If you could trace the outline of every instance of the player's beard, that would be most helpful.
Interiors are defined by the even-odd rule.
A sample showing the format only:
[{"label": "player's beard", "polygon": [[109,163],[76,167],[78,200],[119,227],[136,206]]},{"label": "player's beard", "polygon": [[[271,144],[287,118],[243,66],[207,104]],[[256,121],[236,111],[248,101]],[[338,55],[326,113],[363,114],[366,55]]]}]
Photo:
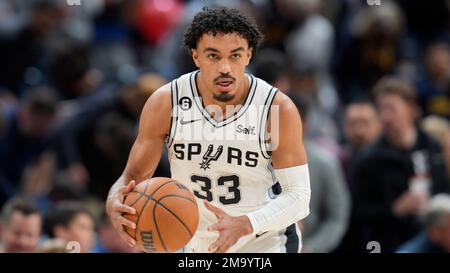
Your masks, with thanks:
[{"label": "player's beard", "polygon": [[235,95],[233,94],[225,93],[221,93],[219,94],[214,94],[214,96],[213,96],[215,100],[222,102],[227,102],[232,100],[233,98],[234,100]]}]

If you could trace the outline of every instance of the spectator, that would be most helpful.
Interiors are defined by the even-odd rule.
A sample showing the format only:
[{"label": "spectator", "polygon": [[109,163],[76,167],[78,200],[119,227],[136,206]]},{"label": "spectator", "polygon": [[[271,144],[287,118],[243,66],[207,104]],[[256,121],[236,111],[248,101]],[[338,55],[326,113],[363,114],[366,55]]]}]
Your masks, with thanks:
[{"label": "spectator", "polygon": [[[69,108],[73,109],[66,115],[58,128],[59,152],[59,157],[69,181],[73,181],[89,191],[89,193],[103,200],[107,194],[109,186],[117,170],[123,169],[127,155],[127,151],[124,160],[124,151],[130,149],[138,118],[141,111],[148,97],[158,88],[167,81],[156,73],[142,73],[134,82],[120,86],[115,86],[92,95],[75,100]],[[170,176],[167,160],[162,162],[156,173],[162,176]],[[104,140],[109,141],[106,146]],[[103,160],[98,160],[100,156]]]},{"label": "spectator", "polygon": [[95,235],[95,226],[94,219],[90,212],[80,203],[72,202],[62,202],[57,204],[53,210],[49,211],[44,223],[44,232],[51,238],[57,238],[62,239],[67,243],[72,241],[80,243],[80,251],[84,253],[90,251],[94,245]]},{"label": "spectator", "polygon": [[[354,169],[354,163],[364,149],[378,138],[381,132],[381,124],[375,106],[369,101],[357,101],[349,104],[346,107],[344,115],[344,133],[346,141],[345,145],[341,150],[340,158],[346,178],[348,187],[351,193],[353,191],[353,187],[351,179],[351,174]],[[355,219],[354,212],[354,207],[351,212],[349,227],[347,230],[343,240],[337,250],[339,252],[352,252],[357,249],[358,239],[358,234],[361,234],[361,230],[360,223]]]},{"label": "spectator", "polygon": [[100,253],[124,253],[137,252],[137,248],[130,248],[127,243],[118,236],[117,232],[112,225],[109,217],[106,213],[106,211],[104,211],[101,216],[101,217],[98,229],[98,242],[93,252]]},{"label": "spectator", "polygon": [[57,98],[52,90],[46,87],[37,87],[30,90],[22,100],[17,110],[11,112],[7,117],[7,130],[0,142],[0,172],[2,176],[2,187],[3,195],[8,198],[16,194],[19,189],[20,183],[23,182],[25,170],[32,165],[47,164],[40,161],[47,159],[41,157],[45,151],[49,149],[51,144],[54,120],[56,108]]},{"label": "spectator", "polygon": [[329,102],[329,96],[326,95],[328,92],[322,88],[326,87],[320,85],[317,71],[311,68],[311,67],[299,69],[298,67],[294,67],[291,74],[292,91],[291,93],[299,96],[309,104],[310,108],[308,115],[308,122],[310,127],[308,133],[308,138],[312,139],[335,154],[337,154],[338,147],[337,143],[338,137],[338,129],[336,121],[337,112],[338,108],[330,107]]},{"label": "spectator", "polygon": [[100,118],[95,126],[92,137],[86,137],[81,141],[80,150],[83,164],[85,165],[90,175],[90,182],[87,186],[88,192],[92,195],[102,200],[106,198],[112,181],[114,181],[116,176],[120,176],[126,163],[128,157],[128,153],[131,148],[134,139],[133,124],[116,112],[111,112],[104,115]]},{"label": "spectator", "polygon": [[21,93],[24,83],[31,84],[41,84],[44,77],[45,67],[45,58],[41,58],[51,51],[50,41],[50,37],[55,31],[65,16],[60,2],[52,0],[36,0],[30,5],[31,9],[29,17],[29,22],[14,35],[5,37],[0,40],[0,60],[2,60],[0,64],[0,85],[8,88],[13,91],[18,98]]},{"label": "spectator", "polygon": [[102,78],[102,74],[96,69],[92,68],[89,56],[89,48],[84,46],[68,46],[56,53],[56,55],[50,65],[50,77],[64,100],[69,100],[88,95],[96,90],[101,88]]},{"label": "spectator", "polygon": [[450,122],[443,118],[436,116],[428,116],[422,120],[421,125],[422,129],[437,140],[438,140],[442,147],[445,161],[446,161],[447,168],[450,176]]},{"label": "spectator", "polygon": [[41,234],[41,215],[36,205],[30,201],[22,198],[12,198],[4,206],[2,210],[1,236],[2,240],[1,239],[2,244],[0,247],[0,252],[7,252],[11,253],[22,252],[34,252],[38,246]]},{"label": "spectator", "polygon": [[404,20],[402,12],[394,1],[388,1],[374,9],[367,5],[358,11],[352,22],[350,39],[343,47],[343,52],[339,55],[335,66],[335,70],[338,87],[338,91],[343,102],[345,104],[358,99],[366,99],[370,97],[368,90],[383,76],[394,72],[397,66],[402,60],[406,59],[402,37],[404,32]]},{"label": "spectator", "polygon": [[397,252],[406,253],[450,253],[450,195],[446,194],[438,194],[431,199],[424,213],[425,230],[415,237],[398,248]]},{"label": "spectator", "polygon": [[450,48],[447,43],[439,42],[430,45],[426,50],[424,59],[426,73],[423,79],[418,84],[419,96],[419,100],[422,108],[427,115],[430,114],[438,115],[446,118],[450,120]]},{"label": "spectator", "polygon": [[[330,252],[334,250],[340,242],[347,228],[350,209],[350,197],[341,167],[337,158],[327,151],[311,141],[305,140],[305,145],[308,156],[308,163],[310,167],[311,191],[310,215],[303,222],[302,240],[303,244],[302,252]],[[302,118],[303,132],[307,132],[309,123],[307,121],[308,106],[299,97],[291,96],[291,98],[298,108]]]},{"label": "spectator", "polygon": [[381,134],[381,126],[377,111],[376,110],[374,105],[369,101],[362,101],[358,102],[354,102],[347,105],[344,114],[344,133],[347,144],[344,150],[344,154],[342,155],[342,159],[345,172],[348,178],[351,167],[351,164],[359,152],[374,141]]},{"label": "spectator", "polygon": [[280,51],[271,49],[266,49],[259,52],[254,62],[253,69],[253,75],[264,80],[275,87],[276,87],[281,91],[288,94],[291,90],[289,77],[288,72],[288,64],[286,60],[286,56]]},{"label": "spectator", "polygon": [[378,82],[373,90],[376,100],[376,104],[379,111],[383,129],[382,137],[367,149],[355,165],[355,170],[352,177],[355,217],[363,224],[360,247],[364,247],[368,241],[378,241],[381,245],[383,252],[392,252],[400,245],[417,234],[422,227],[417,217],[427,203],[429,196],[443,192],[449,192],[449,179],[439,145],[415,125],[419,112],[416,103],[416,93],[411,85],[394,77],[385,77]]}]

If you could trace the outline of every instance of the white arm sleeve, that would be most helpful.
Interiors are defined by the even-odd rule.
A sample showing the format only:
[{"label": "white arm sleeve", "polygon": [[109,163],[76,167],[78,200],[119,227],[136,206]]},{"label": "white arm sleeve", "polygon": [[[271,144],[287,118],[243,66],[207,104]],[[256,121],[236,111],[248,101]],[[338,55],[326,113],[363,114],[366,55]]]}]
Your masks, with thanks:
[{"label": "white arm sleeve", "polygon": [[274,200],[260,209],[247,214],[253,228],[253,235],[272,230],[279,230],[288,226],[306,217],[309,213],[309,206],[311,191],[308,164],[282,169],[275,169],[274,171],[282,190],[281,194]]}]

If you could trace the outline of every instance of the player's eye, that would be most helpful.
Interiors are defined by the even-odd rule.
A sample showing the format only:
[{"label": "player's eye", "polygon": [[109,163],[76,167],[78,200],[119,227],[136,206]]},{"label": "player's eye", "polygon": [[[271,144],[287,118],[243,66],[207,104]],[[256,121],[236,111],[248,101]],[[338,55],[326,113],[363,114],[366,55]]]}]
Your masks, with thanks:
[{"label": "player's eye", "polygon": [[236,53],[234,54],[232,54],[231,57],[232,59],[236,60],[240,58],[242,56],[240,54]]},{"label": "player's eye", "polygon": [[211,59],[216,60],[219,58],[217,54],[211,53],[207,55],[207,58]]}]

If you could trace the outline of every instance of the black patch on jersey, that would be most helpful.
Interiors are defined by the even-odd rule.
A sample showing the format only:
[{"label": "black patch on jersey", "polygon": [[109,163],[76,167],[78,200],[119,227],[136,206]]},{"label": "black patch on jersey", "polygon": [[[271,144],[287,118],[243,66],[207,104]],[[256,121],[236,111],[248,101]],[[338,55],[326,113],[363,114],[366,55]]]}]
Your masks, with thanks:
[{"label": "black patch on jersey", "polygon": [[280,195],[282,191],[282,189],[280,183],[277,181],[276,183],[272,185],[272,187],[268,189],[268,193],[270,198],[273,199],[277,198],[279,194]]},{"label": "black patch on jersey", "polygon": [[192,100],[188,97],[185,96],[179,99],[178,103],[181,109],[185,111],[190,109],[192,106]]},{"label": "black patch on jersey", "polygon": [[203,160],[200,164],[199,162],[200,168],[205,170],[210,168],[211,161],[217,161],[223,151],[223,145],[220,145],[214,154],[215,155],[212,155],[214,148],[212,144],[210,144],[207,149],[207,150],[203,156]]}]

